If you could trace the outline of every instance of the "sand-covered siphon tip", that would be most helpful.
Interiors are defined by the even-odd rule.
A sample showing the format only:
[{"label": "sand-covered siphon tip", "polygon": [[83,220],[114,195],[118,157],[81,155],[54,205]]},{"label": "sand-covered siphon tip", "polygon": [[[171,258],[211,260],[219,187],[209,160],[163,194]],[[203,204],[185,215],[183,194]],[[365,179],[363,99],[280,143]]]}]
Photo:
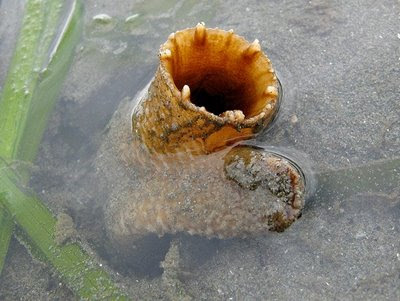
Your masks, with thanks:
[{"label": "sand-covered siphon tip", "polygon": [[195,27],[172,33],[159,51],[160,64],[146,96],[138,104],[132,115],[133,132],[150,151],[158,153],[191,152],[195,154],[205,154],[218,150],[239,140],[251,138],[272,121],[279,107],[280,86],[269,59],[262,51],[258,40],[250,43],[232,31],[206,28],[202,22]]}]

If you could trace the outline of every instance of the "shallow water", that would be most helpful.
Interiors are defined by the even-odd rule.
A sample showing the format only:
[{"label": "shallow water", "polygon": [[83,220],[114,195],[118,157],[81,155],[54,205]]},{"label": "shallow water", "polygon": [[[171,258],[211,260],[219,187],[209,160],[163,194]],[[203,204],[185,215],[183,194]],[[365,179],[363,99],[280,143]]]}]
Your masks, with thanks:
[{"label": "shallow water", "polygon": [[[68,77],[44,138],[31,182],[32,187],[55,213],[66,212],[71,215],[81,237],[117,275],[117,280],[125,286],[132,297],[162,299],[166,296],[165,285],[160,264],[168,250],[170,240],[179,245],[181,283],[186,293],[198,299],[236,300],[329,299],[382,299],[395,300],[400,298],[400,193],[398,186],[400,180],[399,75],[399,3],[395,0],[354,2],[344,1],[246,1],[206,1],[199,4],[194,1],[138,1],[86,1],[84,33]],[[193,26],[204,20],[209,27],[231,28],[250,41],[257,37],[277,72],[285,93],[280,113],[272,129],[259,136],[256,144],[270,149],[287,150],[301,166],[311,166],[317,180],[315,192],[309,199],[301,218],[283,233],[268,233],[264,236],[244,239],[211,240],[189,235],[168,236],[162,239],[150,238],[145,248],[147,256],[141,265],[135,257],[121,263],[104,238],[103,204],[109,193],[107,184],[118,178],[120,169],[100,176],[97,168],[106,162],[111,165],[114,158],[101,158],[98,151],[107,141],[110,120],[120,104],[131,99],[153,76],[158,62],[157,55],[159,46],[175,30]],[[0,280],[0,298],[13,299],[38,299],[72,297],[67,288],[58,288],[58,281],[48,269],[34,262],[17,242],[13,242],[7,264]],[[18,25],[13,16],[0,19],[0,84],[4,77]],[[100,12],[112,16],[111,23],[100,23],[91,19]],[[0,15],[14,5],[11,1],[1,1]],[[27,270],[38,276],[28,280],[24,275]],[[126,17],[137,15],[131,22],[125,22]],[[118,181],[114,187],[127,185]]]}]

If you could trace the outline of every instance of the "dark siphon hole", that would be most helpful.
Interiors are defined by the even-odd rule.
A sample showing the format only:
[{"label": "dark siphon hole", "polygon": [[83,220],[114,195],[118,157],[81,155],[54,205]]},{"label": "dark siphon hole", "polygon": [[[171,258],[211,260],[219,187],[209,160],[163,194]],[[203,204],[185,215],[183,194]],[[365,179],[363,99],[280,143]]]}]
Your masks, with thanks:
[{"label": "dark siphon hole", "polygon": [[206,90],[202,89],[197,89],[195,90],[194,90],[191,96],[191,100],[196,106],[200,107],[204,106],[207,111],[216,115],[218,115],[228,110],[232,109],[234,109],[229,107],[229,103],[227,103],[227,102],[224,95],[222,94],[217,94],[213,95],[209,94]]},{"label": "dark siphon hole", "polygon": [[189,83],[189,87],[192,89],[191,94],[191,100],[196,106],[201,107],[203,106],[209,112],[215,115],[219,115],[228,110],[241,110],[246,116],[247,110],[246,98],[244,96],[244,86],[230,80],[226,75],[219,72],[210,72],[203,77],[201,81],[193,83]]}]

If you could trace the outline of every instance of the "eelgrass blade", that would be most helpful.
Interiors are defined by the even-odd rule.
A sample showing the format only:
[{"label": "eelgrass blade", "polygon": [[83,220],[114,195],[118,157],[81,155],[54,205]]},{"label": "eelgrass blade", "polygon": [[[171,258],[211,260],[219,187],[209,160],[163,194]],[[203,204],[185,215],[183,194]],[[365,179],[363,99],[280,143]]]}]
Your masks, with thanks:
[{"label": "eelgrass blade", "polygon": [[[10,162],[15,161],[22,162],[21,166],[28,166],[35,158],[41,138],[58,91],[68,68],[71,57],[79,35],[78,23],[81,19],[82,11],[78,1],[69,1],[72,6],[70,18],[66,20],[65,32],[58,34],[57,29],[63,7],[63,0],[48,0],[44,1],[30,0],[25,3],[25,15],[14,54],[6,80],[0,96],[0,159]],[[10,240],[11,234],[10,227],[0,227],[0,236],[5,243]],[[0,262],[4,262],[9,243],[0,245]],[[30,174],[28,169],[20,169],[20,175],[26,184]],[[66,41],[64,47],[58,44],[50,47],[56,37]],[[51,47],[58,56],[53,62],[49,60]],[[5,217],[5,213],[0,207],[0,215]],[[0,274],[2,269],[2,264],[0,264]],[[54,70],[48,72],[49,68]]]},{"label": "eelgrass blade", "polygon": [[89,300],[126,300],[125,296],[115,284],[105,270],[100,267],[96,261],[92,258],[76,243],[60,246],[54,240],[56,220],[48,209],[44,206],[40,200],[21,191],[17,185],[18,177],[0,161],[0,191],[3,195],[0,199],[0,203],[6,208],[8,212],[12,212],[13,218],[24,233],[25,243],[33,250],[32,254],[39,253],[40,258],[45,258],[59,274],[63,281],[79,298]]},{"label": "eelgrass blade", "polygon": [[[19,160],[29,162],[33,162],[40,144],[42,136],[47,124],[48,119],[54,107],[57,97],[70,66],[74,49],[78,42],[80,36],[83,11],[80,1],[73,1],[69,14],[65,16],[66,20],[64,26],[60,29],[61,33],[56,33],[54,27],[52,33],[53,40],[49,39],[48,35],[52,36],[48,31],[48,27],[45,28],[43,37],[46,41],[48,47],[44,49],[39,48],[39,55],[44,58],[38,80],[32,94],[30,109],[26,117],[26,125],[20,135],[20,139],[16,146],[14,156]],[[62,1],[50,1],[50,3],[57,2],[53,9],[53,15],[58,11],[57,17],[60,18],[60,9]],[[55,28],[59,28],[54,21],[58,19],[53,16],[53,18],[48,17],[48,26],[55,26]]]},{"label": "eelgrass blade", "polygon": [[372,162],[367,165],[356,166],[349,168],[325,171],[318,174],[318,187],[315,198],[320,197],[324,199],[331,198],[341,198],[353,195],[359,193],[382,193],[386,194],[397,189],[400,182],[400,158],[393,158]]},{"label": "eelgrass blade", "polygon": [[[56,96],[60,88],[69,66],[73,51],[80,34],[79,25],[82,15],[82,8],[79,1],[45,0],[28,0],[25,6],[25,15],[17,44],[7,77],[0,98],[0,157],[7,161],[33,162],[50,113],[56,100]],[[20,170],[26,182],[29,178],[29,171]],[[70,14],[64,17],[63,12],[69,7]],[[65,23],[60,22],[65,18]]]},{"label": "eelgrass blade", "polygon": [[[113,283],[111,277],[77,244],[58,246],[54,239],[55,218],[39,199],[27,195],[19,189],[19,182],[23,188],[29,179],[29,171],[17,170],[18,174],[9,168],[11,161],[32,162],[36,155],[41,138],[58,92],[68,69],[73,52],[79,36],[82,11],[80,1],[44,0],[28,0],[25,7],[26,11],[20,35],[8,75],[0,99],[0,216],[7,225],[11,215],[23,234],[24,240],[35,255],[51,264],[68,286],[82,299],[124,300],[126,298]],[[73,5],[60,34],[57,30],[63,5],[68,2]],[[1,227],[0,236],[6,243],[10,239],[12,228]],[[4,262],[8,242],[0,256],[0,262]]]},{"label": "eelgrass blade", "polygon": [[[1,271],[4,265],[5,260],[7,253],[10,241],[11,236],[13,231],[14,225],[13,221],[11,217],[7,211],[0,205],[0,271]],[[0,200],[2,197],[2,195],[0,195]]]},{"label": "eelgrass blade", "polygon": [[[32,100],[32,91],[39,76],[40,65],[41,63],[37,58],[37,49],[43,47],[44,43],[41,43],[45,16],[45,3],[41,1],[27,1],[25,9],[25,15],[15,52],[11,63],[10,69],[0,96],[0,159],[10,161],[17,158],[16,151],[25,127],[26,120],[30,109],[30,104]],[[12,233],[9,218],[5,218],[10,215],[0,207],[0,216],[2,216],[4,224],[0,228],[0,236],[2,240],[0,256],[0,274],[3,266]],[[37,150],[33,148],[30,150],[33,157]],[[28,181],[28,173],[26,173],[25,180]]]},{"label": "eelgrass blade", "polygon": [[43,58],[38,58],[38,50],[41,46],[42,36],[46,19],[45,15],[46,1],[27,1],[25,9],[25,16],[23,21],[21,30],[8,75],[5,81],[0,100],[0,157],[6,160],[17,157],[18,147],[26,127],[26,122],[31,106],[32,98],[32,93],[37,83]]}]

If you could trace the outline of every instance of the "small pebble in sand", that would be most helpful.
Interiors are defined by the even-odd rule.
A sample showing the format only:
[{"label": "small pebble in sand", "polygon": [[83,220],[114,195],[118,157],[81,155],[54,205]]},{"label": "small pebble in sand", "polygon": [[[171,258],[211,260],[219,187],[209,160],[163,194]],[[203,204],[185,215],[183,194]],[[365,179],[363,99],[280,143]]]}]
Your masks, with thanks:
[{"label": "small pebble in sand", "polygon": [[112,21],[112,17],[106,14],[97,14],[99,15],[95,15],[92,19],[94,19],[92,20],[98,23],[107,24],[111,22]]},{"label": "small pebble in sand", "polygon": [[62,245],[68,242],[72,242],[76,240],[77,236],[77,233],[72,217],[65,213],[60,213],[57,215],[57,219],[55,227],[55,240],[58,245]]}]

